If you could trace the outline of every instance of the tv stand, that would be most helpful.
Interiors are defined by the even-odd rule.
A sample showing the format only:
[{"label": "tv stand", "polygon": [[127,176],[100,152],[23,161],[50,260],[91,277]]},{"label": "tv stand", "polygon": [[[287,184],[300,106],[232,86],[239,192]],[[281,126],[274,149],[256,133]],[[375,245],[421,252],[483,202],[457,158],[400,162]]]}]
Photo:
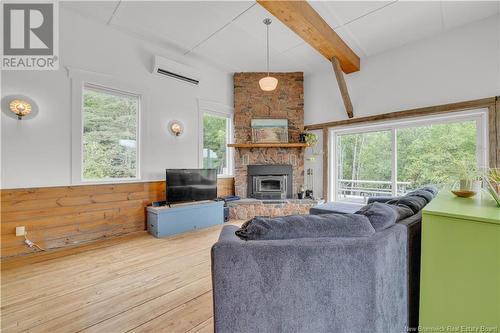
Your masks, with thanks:
[{"label": "tv stand", "polygon": [[172,208],[184,206],[188,206],[199,205],[205,203],[211,203],[215,201],[216,200],[205,200],[201,201],[194,201],[186,202],[172,203],[168,203],[168,202],[164,205],[170,208]]},{"label": "tv stand", "polygon": [[192,202],[175,204],[171,204],[166,206],[156,207],[151,206],[147,208],[147,228],[149,233],[158,238],[172,235],[192,230],[204,228],[224,223],[223,209],[224,201],[200,201],[198,202]]}]

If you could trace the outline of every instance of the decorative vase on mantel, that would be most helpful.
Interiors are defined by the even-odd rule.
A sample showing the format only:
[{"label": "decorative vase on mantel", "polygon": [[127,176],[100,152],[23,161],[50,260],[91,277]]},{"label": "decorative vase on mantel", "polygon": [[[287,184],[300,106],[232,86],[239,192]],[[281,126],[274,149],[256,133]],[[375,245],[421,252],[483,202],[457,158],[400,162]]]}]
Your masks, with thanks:
[{"label": "decorative vase on mantel", "polygon": [[300,133],[299,136],[299,143],[306,143],[306,133]]},{"label": "decorative vase on mantel", "polygon": [[318,138],[318,137],[316,134],[308,132],[303,132],[299,134],[299,142],[302,143],[306,143],[308,147],[313,147],[317,144]]}]

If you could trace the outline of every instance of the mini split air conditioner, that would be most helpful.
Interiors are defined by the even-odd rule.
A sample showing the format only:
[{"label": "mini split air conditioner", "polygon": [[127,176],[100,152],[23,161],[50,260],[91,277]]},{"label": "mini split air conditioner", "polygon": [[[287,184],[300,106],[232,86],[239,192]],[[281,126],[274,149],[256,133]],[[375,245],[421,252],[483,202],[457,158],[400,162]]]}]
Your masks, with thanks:
[{"label": "mini split air conditioner", "polygon": [[159,56],[155,56],[153,71],[153,73],[165,77],[185,82],[194,85],[198,85],[200,81],[199,75],[195,71],[194,69],[188,66]]}]

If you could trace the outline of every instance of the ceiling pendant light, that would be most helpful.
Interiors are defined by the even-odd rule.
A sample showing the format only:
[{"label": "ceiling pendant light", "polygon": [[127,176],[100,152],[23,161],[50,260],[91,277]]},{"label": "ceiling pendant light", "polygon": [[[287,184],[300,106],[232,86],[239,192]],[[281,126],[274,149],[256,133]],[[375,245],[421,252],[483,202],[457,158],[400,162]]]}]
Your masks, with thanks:
[{"label": "ceiling pendant light", "polygon": [[266,26],[267,30],[267,76],[259,80],[259,84],[260,88],[264,91],[272,91],[276,89],[278,82],[279,81],[275,78],[270,76],[269,73],[269,26],[272,22],[271,19],[267,18],[263,20],[263,22]]}]

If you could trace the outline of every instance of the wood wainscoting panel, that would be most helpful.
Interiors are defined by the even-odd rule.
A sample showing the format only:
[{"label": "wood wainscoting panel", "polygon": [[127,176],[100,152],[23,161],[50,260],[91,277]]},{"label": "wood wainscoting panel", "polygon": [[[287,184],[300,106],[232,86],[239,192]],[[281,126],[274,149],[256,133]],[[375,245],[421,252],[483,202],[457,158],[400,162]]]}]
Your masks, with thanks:
[{"label": "wood wainscoting panel", "polygon": [[231,195],[234,195],[234,178],[232,177],[227,177],[223,178],[218,178],[217,185],[217,193],[218,197],[223,197]]},{"label": "wood wainscoting panel", "polygon": [[1,216],[1,257],[4,258],[34,252],[23,243],[23,237],[15,237],[15,226],[25,226],[29,239],[48,250],[73,246],[97,240],[145,230],[146,224],[146,212],[145,207],[153,201],[165,200],[165,181],[113,184],[34,188],[1,190],[2,207]]},{"label": "wood wainscoting panel", "polygon": [[[2,259],[35,252],[23,243],[24,237],[15,237],[15,227],[20,226],[25,226],[29,238],[44,249],[49,250],[70,247],[104,239],[146,230],[146,208],[151,202],[165,200],[165,181],[160,181],[147,182],[54,187],[17,189],[7,189],[1,190],[1,225],[0,234]],[[234,193],[234,178],[222,178],[218,180],[219,196],[230,195]]]}]

